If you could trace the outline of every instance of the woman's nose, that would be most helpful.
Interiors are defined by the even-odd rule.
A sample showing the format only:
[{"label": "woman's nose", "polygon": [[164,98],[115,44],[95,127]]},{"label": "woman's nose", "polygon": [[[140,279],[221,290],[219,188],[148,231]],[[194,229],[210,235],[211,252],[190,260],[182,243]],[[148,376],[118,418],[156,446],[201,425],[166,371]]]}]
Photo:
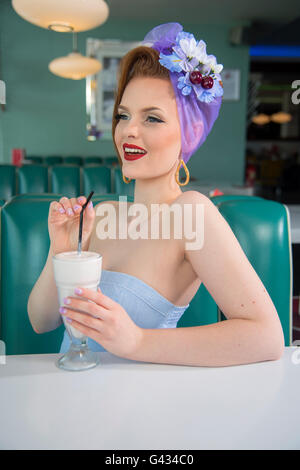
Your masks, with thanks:
[{"label": "woman's nose", "polygon": [[136,137],[139,133],[139,127],[137,123],[133,121],[129,121],[125,129],[126,136],[130,137],[132,136]]}]

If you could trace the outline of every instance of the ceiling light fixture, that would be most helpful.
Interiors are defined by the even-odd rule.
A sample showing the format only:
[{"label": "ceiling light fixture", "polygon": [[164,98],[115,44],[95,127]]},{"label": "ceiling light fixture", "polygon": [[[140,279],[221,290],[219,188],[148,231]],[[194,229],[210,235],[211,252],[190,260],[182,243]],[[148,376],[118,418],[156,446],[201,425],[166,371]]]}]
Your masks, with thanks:
[{"label": "ceiling light fixture", "polygon": [[264,114],[259,114],[252,117],[252,122],[259,125],[264,125],[270,122],[270,117],[268,115]]},{"label": "ceiling light fixture", "polygon": [[108,6],[104,0],[45,0],[41,1],[37,0],[12,0],[12,5],[15,11],[24,19],[40,27],[60,32],[77,32],[86,31],[97,27],[104,23],[107,19],[109,14],[109,10]]},{"label": "ceiling light fixture", "polygon": [[90,75],[93,75],[97,73],[101,70],[102,66],[101,62],[96,59],[91,57],[87,57],[80,54],[77,49],[77,38],[76,33],[73,33],[73,52],[66,56],[60,57],[55,59],[50,62],[48,67],[51,72],[56,75],[60,77],[69,79],[78,80],[85,78]]},{"label": "ceiling light fixture", "polygon": [[276,113],[271,115],[270,119],[274,122],[279,124],[283,124],[291,121],[292,119],[292,115],[288,113],[284,112],[278,112]]}]

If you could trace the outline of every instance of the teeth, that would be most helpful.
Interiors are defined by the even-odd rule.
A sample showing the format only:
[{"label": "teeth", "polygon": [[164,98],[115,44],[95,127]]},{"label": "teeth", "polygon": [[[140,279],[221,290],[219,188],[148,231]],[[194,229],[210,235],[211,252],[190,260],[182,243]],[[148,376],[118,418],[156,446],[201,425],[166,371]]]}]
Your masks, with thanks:
[{"label": "teeth", "polygon": [[137,149],[127,148],[125,146],[125,152],[128,153],[139,153],[143,154],[146,152]]}]

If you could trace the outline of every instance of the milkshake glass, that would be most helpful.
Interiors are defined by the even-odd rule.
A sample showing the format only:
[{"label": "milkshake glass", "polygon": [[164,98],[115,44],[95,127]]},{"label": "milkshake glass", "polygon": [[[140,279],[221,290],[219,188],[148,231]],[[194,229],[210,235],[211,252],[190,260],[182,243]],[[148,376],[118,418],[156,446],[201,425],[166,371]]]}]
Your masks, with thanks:
[{"label": "milkshake glass", "polygon": [[[82,296],[77,296],[74,291],[76,287],[82,287],[97,291],[98,286],[101,278],[102,261],[102,257],[99,253],[84,251],[79,253],[75,251],[59,253],[52,257],[55,281],[57,288],[59,303],[60,306],[64,306],[64,298],[68,296],[82,298]],[[67,322],[65,316],[61,316],[71,341],[69,351],[60,358],[57,363],[58,367],[66,370],[77,371],[89,369],[96,366],[99,362],[98,354],[90,350],[87,343],[87,337]]]}]

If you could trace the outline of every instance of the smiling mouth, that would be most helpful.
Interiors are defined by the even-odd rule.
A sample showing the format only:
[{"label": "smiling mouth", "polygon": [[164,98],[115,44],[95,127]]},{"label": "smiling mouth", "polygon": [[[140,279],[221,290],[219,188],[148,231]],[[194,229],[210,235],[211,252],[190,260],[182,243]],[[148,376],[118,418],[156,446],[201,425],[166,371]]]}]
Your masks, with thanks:
[{"label": "smiling mouth", "polygon": [[136,146],[133,146],[124,144],[123,146],[124,156],[125,160],[133,161],[141,158],[148,153],[144,150]]}]

